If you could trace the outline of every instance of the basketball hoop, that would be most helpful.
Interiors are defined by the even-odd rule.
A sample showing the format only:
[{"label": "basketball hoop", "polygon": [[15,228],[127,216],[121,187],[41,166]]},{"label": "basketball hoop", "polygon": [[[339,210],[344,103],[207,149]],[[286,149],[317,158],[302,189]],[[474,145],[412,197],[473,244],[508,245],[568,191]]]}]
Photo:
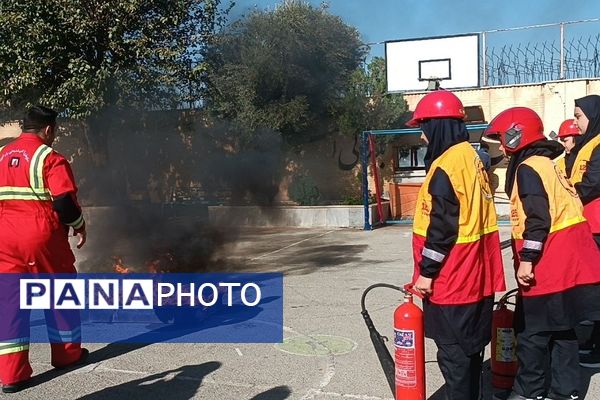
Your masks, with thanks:
[{"label": "basketball hoop", "polygon": [[427,91],[440,89],[442,82],[445,89],[479,87],[479,34],[466,34],[449,36],[408,39],[385,42],[386,54],[387,92],[392,93],[418,91]]}]

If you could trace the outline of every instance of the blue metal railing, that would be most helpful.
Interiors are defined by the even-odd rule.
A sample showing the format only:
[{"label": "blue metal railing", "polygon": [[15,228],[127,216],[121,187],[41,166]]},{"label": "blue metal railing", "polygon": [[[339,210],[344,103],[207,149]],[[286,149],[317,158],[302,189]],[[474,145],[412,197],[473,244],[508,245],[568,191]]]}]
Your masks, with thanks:
[{"label": "blue metal railing", "polygon": [[[406,128],[404,129],[378,130],[371,130],[363,131],[361,135],[360,157],[362,168],[362,188],[364,212],[364,230],[372,230],[373,226],[370,221],[369,193],[368,180],[368,164],[370,155],[368,149],[368,139],[369,135],[420,135],[423,131],[419,128]],[[471,124],[466,126],[468,132],[472,131],[483,130],[487,128],[489,124]]]}]

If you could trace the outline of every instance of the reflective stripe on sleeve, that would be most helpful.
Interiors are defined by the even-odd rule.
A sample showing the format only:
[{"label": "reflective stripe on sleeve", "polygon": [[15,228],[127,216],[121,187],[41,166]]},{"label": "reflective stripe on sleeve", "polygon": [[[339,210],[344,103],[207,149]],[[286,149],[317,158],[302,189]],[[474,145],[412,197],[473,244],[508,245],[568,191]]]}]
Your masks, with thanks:
[{"label": "reflective stripe on sleeve", "polygon": [[85,223],[83,215],[83,213],[81,213],[79,217],[74,221],[72,222],[67,224],[76,230],[81,228],[84,224]]},{"label": "reflective stripe on sleeve", "polygon": [[426,257],[433,260],[441,263],[444,259],[446,255],[443,254],[427,248],[423,248],[422,252],[422,256]]},{"label": "reflective stripe on sleeve", "polygon": [[538,251],[542,250],[543,244],[542,242],[530,240],[525,240],[523,246],[523,248],[534,250],[538,250]]}]

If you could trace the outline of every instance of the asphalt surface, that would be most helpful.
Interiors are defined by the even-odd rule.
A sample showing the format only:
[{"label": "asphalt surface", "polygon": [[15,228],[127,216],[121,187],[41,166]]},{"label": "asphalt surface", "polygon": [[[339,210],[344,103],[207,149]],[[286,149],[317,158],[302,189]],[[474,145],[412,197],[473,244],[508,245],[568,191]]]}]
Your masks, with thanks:
[{"label": "asphalt surface", "polygon": [[[90,363],[77,369],[57,372],[49,364],[49,345],[33,343],[30,356],[35,375],[31,387],[17,394],[0,396],[15,399],[124,399],[128,400],[175,399],[252,399],[256,400],[305,399],[331,400],[338,399],[393,399],[377,359],[360,313],[360,297],[365,287],[378,282],[401,284],[409,281],[412,273],[410,228],[405,226],[391,226],[369,232],[348,230],[259,228],[237,231],[222,242],[214,256],[233,269],[252,271],[284,271],[284,344],[175,344],[133,345],[87,344],[91,352]],[[368,309],[380,332],[391,337],[393,312],[400,301],[399,293],[379,288],[368,297]],[[443,399],[443,380],[435,359],[436,347],[430,340],[426,342],[426,367],[427,393],[429,399]],[[600,380],[594,370],[582,369],[582,391],[586,399],[600,399]],[[492,393],[488,368],[484,373],[485,399],[490,399]],[[504,251],[505,266],[511,266],[510,250]],[[81,264],[91,255],[82,251],[78,254]],[[512,275],[507,267],[507,284],[514,287]],[[508,238],[508,229],[502,228],[502,239]],[[127,243],[121,246],[126,253]]]}]

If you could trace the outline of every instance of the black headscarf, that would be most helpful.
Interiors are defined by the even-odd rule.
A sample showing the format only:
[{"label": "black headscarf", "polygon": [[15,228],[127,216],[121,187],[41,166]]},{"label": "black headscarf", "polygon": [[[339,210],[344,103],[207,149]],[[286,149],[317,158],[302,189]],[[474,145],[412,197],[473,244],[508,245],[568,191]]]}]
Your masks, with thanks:
[{"label": "black headscarf", "polygon": [[600,134],[600,96],[596,95],[589,95],[575,100],[575,106],[580,108],[588,119],[589,123],[586,132],[582,132],[583,134],[576,138],[575,146],[574,147],[566,158],[566,172],[569,177],[571,174],[572,168],[579,152],[583,146]]},{"label": "black headscarf", "polygon": [[559,142],[552,140],[543,140],[533,143],[529,146],[511,155],[509,163],[506,171],[505,192],[510,198],[512,191],[518,166],[528,158],[535,155],[548,157],[552,159],[556,158],[564,152],[564,147]]},{"label": "black headscarf", "polygon": [[425,168],[428,172],[432,163],[447,150],[452,146],[461,142],[468,141],[469,137],[465,124],[462,120],[449,118],[443,118],[439,119],[430,119],[422,122],[420,126],[428,141],[427,150],[424,158]]}]

